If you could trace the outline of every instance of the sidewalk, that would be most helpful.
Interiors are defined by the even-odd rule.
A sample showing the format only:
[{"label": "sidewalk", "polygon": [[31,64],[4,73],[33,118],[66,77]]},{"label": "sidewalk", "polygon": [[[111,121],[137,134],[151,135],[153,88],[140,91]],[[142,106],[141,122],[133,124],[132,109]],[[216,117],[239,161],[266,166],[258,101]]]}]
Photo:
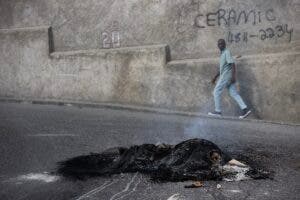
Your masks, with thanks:
[{"label": "sidewalk", "polygon": [[[197,112],[179,111],[162,108],[149,107],[145,106],[141,106],[125,104],[112,103],[108,102],[100,103],[90,103],[78,101],[66,101],[44,100],[25,100],[6,98],[0,98],[0,102],[15,103],[24,103],[44,105],[48,105],[69,106],[73,106],[81,108],[83,107],[90,108],[104,108],[120,110],[124,110],[140,112],[146,112],[162,114],[171,115],[187,116],[194,117],[202,117],[219,119],[224,120],[240,120],[237,115],[235,118],[234,116],[222,116],[222,118],[218,118],[210,116],[206,114]],[[292,123],[288,122],[272,121],[256,119],[249,117],[242,120],[246,122],[263,123],[279,124],[282,125],[300,126],[300,124]]]}]

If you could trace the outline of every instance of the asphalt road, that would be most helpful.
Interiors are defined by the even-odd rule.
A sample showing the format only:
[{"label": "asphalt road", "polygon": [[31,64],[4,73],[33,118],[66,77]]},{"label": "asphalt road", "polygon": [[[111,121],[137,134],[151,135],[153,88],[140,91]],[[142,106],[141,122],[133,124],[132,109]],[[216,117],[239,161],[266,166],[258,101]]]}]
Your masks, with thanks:
[{"label": "asphalt road", "polygon": [[[283,125],[268,123],[257,123],[249,121],[213,119],[204,117],[200,118],[129,111],[100,108],[81,108],[70,106],[38,105],[1,102],[0,110],[0,200],[50,200],[91,200],[95,199],[104,200],[130,200],[134,199],[151,200],[161,200],[176,199],[180,200],[207,199],[261,199],[299,199],[300,191],[300,126]],[[183,187],[191,182],[167,183],[154,183],[146,176],[138,173],[117,175],[104,178],[95,178],[83,181],[70,181],[52,174],[55,170],[58,162],[71,157],[87,154],[91,152],[100,152],[105,149],[117,146],[129,146],[135,144],[152,143],[156,144],[161,142],[175,144],[183,140],[196,137],[208,139],[214,142],[233,156],[251,164],[274,171],[274,180],[251,180],[235,182],[220,182],[210,181],[204,182],[204,187],[196,189],[187,189]],[[218,184],[222,185],[220,189],[216,189]]]}]

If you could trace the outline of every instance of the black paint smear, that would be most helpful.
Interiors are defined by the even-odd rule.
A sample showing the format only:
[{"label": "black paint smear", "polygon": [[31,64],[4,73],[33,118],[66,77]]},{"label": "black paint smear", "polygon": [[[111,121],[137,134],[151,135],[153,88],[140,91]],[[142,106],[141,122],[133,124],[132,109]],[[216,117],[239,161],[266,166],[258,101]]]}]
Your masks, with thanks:
[{"label": "black paint smear", "polygon": [[[155,181],[174,181],[172,182],[190,180],[222,180],[222,174],[218,166],[223,165],[232,159],[230,156],[220,150],[217,145],[207,140],[201,139],[189,139],[191,140],[184,141],[176,145],[171,145],[163,144],[159,145],[147,144],[131,146],[130,148],[121,147],[110,149],[101,153],[92,153],[89,155],[78,156],[65,161],[60,162],[57,171],[57,173],[67,178],[74,179],[85,179],[89,177],[102,176],[106,176],[114,174],[139,172],[150,175],[151,179]],[[248,174],[260,178],[260,172],[257,170],[253,170]],[[216,154],[220,156],[220,160],[216,161],[212,159],[212,154]]]}]

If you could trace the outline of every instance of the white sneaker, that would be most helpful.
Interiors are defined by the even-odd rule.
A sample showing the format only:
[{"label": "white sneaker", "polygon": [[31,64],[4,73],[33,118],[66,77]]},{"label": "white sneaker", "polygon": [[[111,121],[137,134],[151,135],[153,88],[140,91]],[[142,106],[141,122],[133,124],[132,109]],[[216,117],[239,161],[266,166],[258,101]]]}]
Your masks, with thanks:
[{"label": "white sneaker", "polygon": [[222,113],[221,112],[213,111],[214,112],[209,112],[208,115],[211,116],[221,117],[222,115]]},{"label": "white sneaker", "polygon": [[247,117],[251,112],[251,110],[247,108],[246,108],[242,110],[242,115],[239,116],[240,119],[243,119]]}]

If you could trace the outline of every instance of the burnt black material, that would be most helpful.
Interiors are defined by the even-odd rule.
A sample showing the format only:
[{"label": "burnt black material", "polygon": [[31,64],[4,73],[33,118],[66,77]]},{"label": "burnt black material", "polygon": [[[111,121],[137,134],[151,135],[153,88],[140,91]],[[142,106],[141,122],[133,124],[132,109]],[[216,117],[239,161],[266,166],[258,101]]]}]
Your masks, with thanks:
[{"label": "burnt black material", "polygon": [[[220,164],[224,164],[232,158],[220,150],[217,145],[207,140],[201,139],[189,139],[191,140],[184,141],[176,145],[168,145],[164,144],[158,145],[149,144],[137,145],[127,148],[122,147],[111,149],[99,154],[95,153],[88,155],[76,157],[59,163],[58,173],[69,178],[81,179],[92,176],[102,176],[121,173],[138,172],[149,174],[153,180],[166,181],[202,180],[219,180],[222,178],[217,166]],[[213,156],[217,155],[218,160],[214,160]]]}]

